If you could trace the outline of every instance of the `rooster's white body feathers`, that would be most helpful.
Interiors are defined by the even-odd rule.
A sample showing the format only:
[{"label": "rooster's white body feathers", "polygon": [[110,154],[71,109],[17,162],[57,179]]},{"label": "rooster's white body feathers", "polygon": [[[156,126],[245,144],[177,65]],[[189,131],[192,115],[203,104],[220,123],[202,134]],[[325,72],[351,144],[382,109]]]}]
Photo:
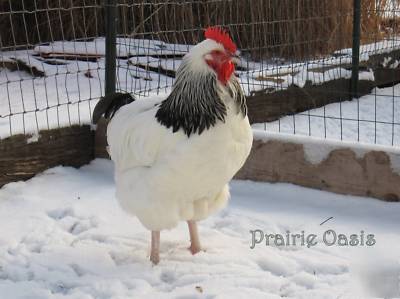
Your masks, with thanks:
[{"label": "rooster's white body feathers", "polygon": [[[223,207],[226,203],[229,197],[228,183],[244,163],[250,151],[252,142],[252,133],[247,116],[242,114],[234,95],[225,85],[217,83],[218,96],[226,108],[226,113],[223,121],[218,121],[200,134],[194,133],[187,135],[181,128],[175,132],[158,121],[156,115],[161,105],[159,99],[141,99],[123,107],[119,110],[109,124],[107,134],[110,155],[115,164],[116,195],[123,209],[137,216],[145,227],[154,231],[173,228],[179,221],[188,220],[200,220]],[[228,84],[229,88],[237,79],[233,75]]]}]

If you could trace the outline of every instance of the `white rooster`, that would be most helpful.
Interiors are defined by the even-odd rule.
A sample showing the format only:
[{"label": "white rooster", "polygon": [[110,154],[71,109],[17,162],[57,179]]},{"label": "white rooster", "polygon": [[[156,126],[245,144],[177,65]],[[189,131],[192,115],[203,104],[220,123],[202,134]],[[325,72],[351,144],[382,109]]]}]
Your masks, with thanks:
[{"label": "white rooster", "polygon": [[112,97],[102,99],[96,107],[93,118],[96,122],[103,113],[108,119],[115,115],[108,124],[107,135],[109,153],[115,165],[116,196],[123,209],[136,216],[145,227],[151,231],[151,249],[150,260],[156,265],[159,261],[160,230],[174,228],[180,220],[188,222],[191,243],[190,250],[193,255],[201,250],[196,223],[225,206],[229,197],[228,183],[244,163],[249,154],[252,143],[252,132],[247,116],[245,97],[238,81],[234,74],[234,63],[236,46],[227,33],[216,27],[210,27],[205,32],[206,39],[192,48],[185,56],[176,74],[176,80],[168,97],[162,101],[150,98],[135,101],[128,95],[117,94]]}]

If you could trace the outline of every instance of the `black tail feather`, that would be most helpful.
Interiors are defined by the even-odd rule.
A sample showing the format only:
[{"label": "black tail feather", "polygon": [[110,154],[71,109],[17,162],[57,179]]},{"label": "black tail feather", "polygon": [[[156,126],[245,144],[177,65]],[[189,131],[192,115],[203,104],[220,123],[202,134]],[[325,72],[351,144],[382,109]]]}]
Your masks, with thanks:
[{"label": "black tail feather", "polygon": [[103,115],[107,119],[111,119],[115,114],[121,107],[134,101],[134,97],[128,93],[113,93],[115,94],[105,96],[101,98],[95,107],[93,114],[93,123],[96,124]]}]

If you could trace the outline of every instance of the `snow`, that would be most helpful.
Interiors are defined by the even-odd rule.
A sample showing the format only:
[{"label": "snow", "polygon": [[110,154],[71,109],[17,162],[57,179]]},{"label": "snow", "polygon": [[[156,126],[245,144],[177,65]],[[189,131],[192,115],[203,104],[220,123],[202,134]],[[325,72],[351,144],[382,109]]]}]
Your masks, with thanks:
[{"label": "snow", "polygon": [[[93,110],[98,100],[104,93],[104,57],[97,62],[68,61],[63,65],[51,65],[40,62],[34,57],[20,53],[19,59],[25,61],[31,60],[30,65],[34,65],[50,77],[34,77],[24,71],[11,71],[0,68],[0,139],[17,134],[36,134],[41,130],[64,127],[74,124],[90,124]],[[127,73],[127,64],[122,62],[118,74],[118,88],[122,90],[135,90],[139,93],[148,90],[153,90],[151,96],[165,95],[166,90],[155,91],[158,87],[171,82],[171,77],[168,81],[161,75],[161,83],[157,80],[158,74],[152,73],[151,81],[142,80],[149,76],[149,72],[130,65]],[[90,78],[86,75],[90,71]]]},{"label": "snow", "polygon": [[[343,78],[347,79],[351,77],[351,71],[343,67],[349,68],[352,62],[352,48],[337,50],[331,55],[316,59],[299,62],[286,62],[279,64],[262,63],[253,67],[250,71],[242,74],[242,83],[246,92],[249,94],[253,91],[258,91],[266,89],[279,90],[285,89],[292,85],[303,87],[307,80],[316,85],[335,79]],[[360,50],[360,62],[368,61],[372,55],[389,53],[400,48],[400,40],[397,36],[393,36],[383,40],[361,45]],[[361,71],[359,75],[360,80],[365,80],[374,81],[374,76],[371,70]],[[399,64],[396,60],[391,60],[389,68],[397,68]],[[383,66],[387,65],[390,62],[384,59]]]},{"label": "snow", "polygon": [[387,68],[391,68],[393,69],[398,68],[399,64],[400,64],[399,60],[395,59],[391,57],[385,57],[383,63],[382,61],[382,66],[386,68],[387,66]]},{"label": "snow", "polygon": [[[246,181],[233,181],[231,185],[232,196],[228,208],[198,224],[204,251],[193,257],[187,249],[189,244],[187,228],[183,223],[175,229],[161,233],[161,263],[153,267],[148,260],[149,242],[150,235],[135,218],[129,216],[120,209],[114,196],[113,166],[111,161],[98,159],[80,169],[60,167],[50,169],[28,181],[8,184],[0,190],[0,293],[2,298],[21,299],[74,298],[78,299],[167,298],[319,298],[399,297],[400,253],[399,216],[400,204],[382,202],[374,199],[340,195],[284,184],[257,183]],[[251,230],[261,230],[267,234],[304,234],[317,234],[318,245],[313,246],[282,246],[258,244],[251,250]],[[330,229],[346,235],[374,234],[376,244],[372,246],[326,246],[322,241],[323,233]]]},{"label": "snow", "polygon": [[[179,54],[184,54],[193,46],[191,45],[170,44],[162,41],[145,39],[137,39],[120,37],[116,39],[117,51],[117,56],[122,57],[126,57],[140,55]],[[86,53],[92,55],[98,55],[105,56],[105,37],[100,37],[92,40],[84,41],[76,41],[72,42],[58,41],[50,43],[47,45],[38,45],[33,49],[37,53],[53,54],[60,53],[77,54]]]},{"label": "snow", "polygon": [[[44,129],[58,128],[75,124],[90,124],[92,111],[100,97],[104,95],[105,59],[105,45],[104,38],[97,38],[90,41],[58,41],[45,45],[36,46],[33,50],[0,51],[0,139],[17,134],[35,134]],[[169,44],[161,41],[141,39],[117,38],[118,67],[117,76],[117,90],[132,91],[138,96],[165,94],[169,89],[173,82],[172,78],[134,66],[132,63],[140,63],[144,65],[159,66],[176,70],[179,65],[178,59],[162,59],[151,56],[158,55],[184,54],[190,49],[191,45]],[[36,77],[24,71],[11,71],[2,67],[2,63],[20,61],[44,74],[44,77]],[[97,59],[97,61],[84,61],[86,56]]]},{"label": "snow", "polygon": [[287,116],[273,122],[253,124],[253,129],[292,134],[337,140],[395,146],[400,146],[400,84],[393,87],[373,89],[372,94],[350,101],[346,101],[339,103],[333,103],[320,108],[309,110],[295,115]]},{"label": "snow", "polygon": [[39,138],[40,138],[40,134],[36,133],[32,135],[26,140],[28,144],[38,142]]},{"label": "snow", "polygon": [[[98,70],[97,63],[85,62],[71,62],[65,65],[49,65],[41,63],[42,68],[50,77],[33,77],[24,71],[16,71],[12,72],[0,68],[0,139],[19,133],[33,134],[43,129],[57,128],[74,124],[90,123],[92,110],[95,104],[102,93],[103,86],[104,70]],[[88,70],[94,78],[89,78],[84,75]],[[36,58],[30,58],[38,63]]]},{"label": "snow", "polygon": [[[388,53],[394,50],[394,49],[398,49],[400,45],[400,41],[397,35],[396,37],[395,35],[381,41],[377,41],[373,43],[368,43],[360,46],[360,61],[364,61],[368,60],[370,55],[372,55]],[[353,56],[352,55],[352,48],[348,48],[346,49],[342,49],[335,52],[336,55],[345,55],[349,57]]]},{"label": "snow", "polygon": [[[285,89],[292,85],[303,88],[307,82],[314,85],[319,85],[333,80],[342,78],[345,79],[351,79],[351,71],[340,67],[332,68],[322,72],[315,72],[307,69],[309,67],[304,67],[306,68],[300,69],[297,73],[291,74],[287,74],[283,76],[279,76],[279,79],[283,80],[277,88],[276,83],[268,87],[274,87],[278,89]],[[359,73],[359,79],[361,80],[374,81],[374,74],[372,70],[367,71],[363,71]]]}]

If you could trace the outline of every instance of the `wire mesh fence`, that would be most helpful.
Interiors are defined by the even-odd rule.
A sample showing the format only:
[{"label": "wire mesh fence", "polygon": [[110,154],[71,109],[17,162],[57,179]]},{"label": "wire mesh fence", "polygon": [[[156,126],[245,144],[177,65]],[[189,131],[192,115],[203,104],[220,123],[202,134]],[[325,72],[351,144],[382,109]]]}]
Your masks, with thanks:
[{"label": "wire mesh fence", "polygon": [[36,133],[44,129],[58,128],[75,124],[89,123],[92,106],[91,101],[97,99],[102,95],[104,71],[104,39],[100,38],[105,30],[99,22],[104,8],[96,1],[9,1],[1,0],[0,5],[0,25],[2,29],[0,35],[0,138],[18,134]]},{"label": "wire mesh fence", "polygon": [[[359,53],[359,80],[370,83],[362,97],[356,97],[349,101],[349,92],[345,90],[338,90],[328,85],[324,86],[323,92],[335,95],[336,100],[332,103],[318,107],[313,108],[288,116],[283,117],[276,121],[255,125],[260,129],[271,131],[333,139],[400,146],[400,74],[399,70],[400,54],[399,48],[400,44],[400,7],[398,1],[376,1],[372,3],[365,1],[358,1],[365,5],[361,9],[361,31]],[[291,71],[295,76],[290,77],[291,83],[298,86],[304,86],[309,81],[315,84],[330,81],[351,78],[354,58],[353,49],[349,48],[342,48],[318,60],[306,60],[295,72]],[[268,75],[272,73],[268,68],[264,70]],[[293,64],[289,64],[287,68],[293,68]]]},{"label": "wire mesh fence", "polygon": [[[280,117],[253,125],[255,129],[337,139],[394,145],[400,145],[400,113],[398,75],[400,56],[400,8],[397,0],[366,0],[361,2],[360,70],[359,77],[362,81],[377,82],[378,75],[385,72],[385,81],[374,85],[387,88],[372,88],[370,94],[348,102],[350,89],[340,90],[323,84],[336,80],[349,80],[352,74],[353,2],[345,0],[328,1],[304,0],[240,0],[236,1],[216,0],[167,1],[143,0],[137,1],[119,0],[115,3],[118,19],[116,23],[116,90],[146,96],[169,92],[182,58],[194,45],[203,39],[203,29],[210,25],[223,25],[231,34],[241,52],[242,60],[235,70],[248,97],[256,95],[268,95],[295,87],[324,86],[323,92],[333,94],[336,99],[328,105],[312,106],[302,111],[282,109]],[[34,133],[40,130],[90,122],[92,109],[98,98],[104,95],[105,77],[106,4],[99,0],[17,0],[0,0],[0,24],[2,28],[0,35],[0,138],[21,133]]]},{"label": "wire mesh fence", "polygon": [[[119,90],[145,95],[152,91],[168,90],[172,85],[182,57],[190,47],[202,39],[203,28],[213,24],[222,24],[230,31],[242,53],[242,61],[236,71],[247,95],[273,92],[287,89],[291,86],[304,87],[307,83],[316,85],[335,80],[350,79],[352,75],[353,2],[349,1],[185,1],[176,2],[166,1],[140,1],[133,3],[124,2],[117,5],[122,16],[118,33],[125,38],[117,41],[118,46],[127,49],[136,49],[136,55],[127,61],[119,61],[118,76]],[[350,91],[327,86],[324,91],[334,95],[336,103],[316,109],[309,109],[274,121],[253,125],[257,128],[273,131],[336,139],[395,145],[400,144],[398,110],[398,87],[371,90],[372,96],[348,102]],[[360,75],[360,80],[375,81],[375,73],[382,69],[398,68],[399,55],[396,51],[399,47],[399,7],[396,1],[362,1],[360,10],[361,22]],[[398,73],[388,71],[387,84],[396,83]],[[141,16],[136,23],[129,23],[137,14]],[[375,57],[388,52],[386,57]],[[282,110],[282,115],[289,111]]]}]

